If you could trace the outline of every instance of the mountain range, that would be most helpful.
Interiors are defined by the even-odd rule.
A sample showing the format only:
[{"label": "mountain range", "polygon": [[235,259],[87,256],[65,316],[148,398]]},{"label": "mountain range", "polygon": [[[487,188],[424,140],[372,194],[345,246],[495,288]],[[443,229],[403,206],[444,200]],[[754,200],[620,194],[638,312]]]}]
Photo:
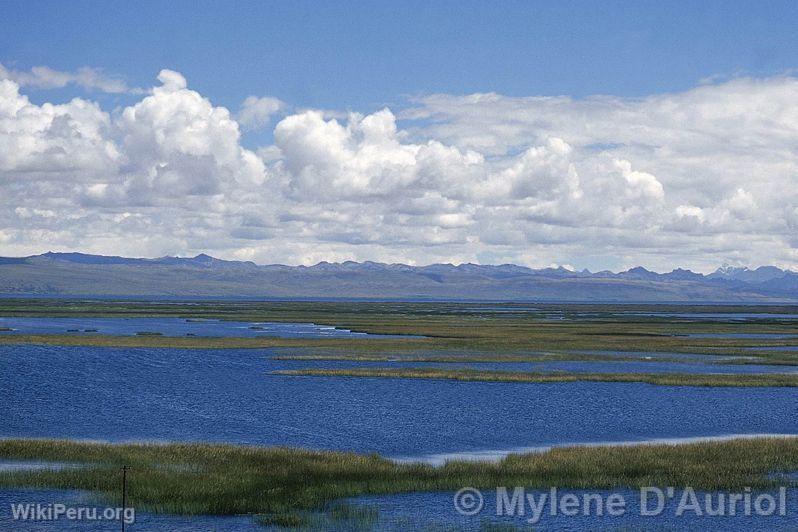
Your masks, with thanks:
[{"label": "mountain range", "polygon": [[798,273],[768,266],[751,269],[725,266],[708,275],[677,268],[669,273],[658,273],[639,267],[617,273],[609,272],[572,271],[564,268],[533,269],[517,265],[437,264],[422,266],[368,262],[319,263],[312,266],[261,265],[246,261],[226,261],[202,254],[190,258],[166,257],[151,259],[71,253],[48,253],[26,257],[0,257],[0,294],[7,296],[100,296],[306,298],[475,300],[604,301],[646,301],[739,302],[798,301]]}]

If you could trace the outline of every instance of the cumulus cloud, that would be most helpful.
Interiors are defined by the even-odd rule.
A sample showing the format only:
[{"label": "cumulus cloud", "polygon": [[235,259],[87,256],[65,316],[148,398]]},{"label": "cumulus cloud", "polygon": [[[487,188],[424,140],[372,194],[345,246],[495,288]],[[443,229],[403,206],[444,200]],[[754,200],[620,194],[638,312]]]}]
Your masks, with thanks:
[{"label": "cumulus cloud", "polygon": [[278,99],[273,97],[263,97],[249,96],[243,102],[237,116],[237,121],[244,129],[249,131],[263,128],[269,124],[272,118],[286,107],[285,103]]},{"label": "cumulus cloud", "polygon": [[19,70],[9,68],[0,63],[0,79],[7,79],[15,82],[18,86],[42,89],[49,89],[62,88],[68,85],[76,85],[88,90],[92,90],[110,93],[140,93],[141,89],[129,87],[122,79],[104,74],[101,70],[88,67],[83,67],[74,72],[60,71],[44,66],[35,66],[28,70]]},{"label": "cumulus cloud", "polygon": [[[398,113],[387,108],[364,114],[303,110],[286,115],[286,105],[273,98],[248,97],[235,115],[192,89],[181,73],[163,70],[156,85],[127,107],[110,112],[85,99],[38,105],[31,103],[20,87],[57,79],[39,71],[37,83],[17,73],[0,82],[0,254],[22,254],[54,249],[138,255],[208,252],[225,257],[289,263],[352,259],[413,263],[477,261],[624,267],[638,264],[661,269],[680,266],[706,270],[724,262],[797,266],[795,229],[798,225],[798,82],[794,78],[738,79],[678,93],[632,99],[603,96],[576,100],[565,97],[512,98],[494,94],[427,96]],[[274,127],[274,144],[251,151],[242,147],[240,132],[264,127],[281,115]]]},{"label": "cumulus cloud", "polygon": [[579,175],[571,159],[572,147],[560,138],[547,138],[544,145],[530,147],[501,171],[495,173],[478,186],[477,196],[487,201],[497,201],[502,202],[509,198],[522,200],[532,198],[553,200],[562,199],[578,199],[582,197]]},{"label": "cumulus cloud", "polygon": [[[453,147],[447,147],[436,141],[416,144],[403,142],[398,130],[394,114],[387,108],[367,116],[352,114],[344,125],[335,119],[326,120],[322,112],[308,111],[287,117],[278,123],[275,129],[275,141],[283,156],[284,167],[290,176],[290,184],[299,196],[315,196],[323,199],[385,197],[399,193],[411,196],[423,193],[424,189],[435,189],[450,181],[458,181],[456,177],[473,165],[480,165],[484,160],[476,152],[463,152]],[[463,183],[455,182],[451,186],[459,186]]]},{"label": "cumulus cloud", "polygon": [[114,124],[121,149],[126,157],[121,180],[113,185],[122,186],[132,200],[155,202],[188,196],[208,196],[221,194],[226,188],[261,184],[265,175],[264,164],[256,155],[240,146],[239,127],[226,108],[213,106],[211,102],[196,92],[188,89],[186,79],[176,71],[164,70],[157,76],[162,85],[153,89],[151,94],[138,103],[124,109]]},{"label": "cumulus cloud", "polygon": [[123,253],[138,249],[145,254],[171,249],[175,252],[212,233],[229,230],[227,217],[236,210],[239,197],[259,193],[267,174],[263,160],[240,145],[239,125],[225,108],[213,106],[210,101],[188,88],[185,78],[177,72],[163,70],[158,77],[159,83],[140,101],[111,115],[94,103],[78,98],[64,104],[35,105],[20,93],[18,84],[9,80],[0,81],[0,219],[0,226],[5,228],[10,249],[85,249],[100,251],[109,246]]},{"label": "cumulus cloud", "polygon": [[[771,262],[787,266],[794,265],[792,228],[784,220],[790,220],[797,194],[798,158],[794,149],[798,133],[798,80],[789,76],[764,79],[739,78],[723,83],[703,85],[688,91],[636,99],[602,96],[578,100],[566,97],[512,98],[490,93],[464,96],[434,95],[416,100],[416,104],[399,115],[424,125],[411,130],[413,136],[430,136],[463,149],[474,149],[492,159],[505,159],[532,144],[538,145],[553,137],[564,139],[574,149],[571,156],[587,198],[596,194],[602,199],[593,205],[606,213],[600,226],[613,226],[624,232],[616,237],[632,244],[636,235],[645,235],[652,250],[632,248],[623,252],[653,266],[665,267],[681,262],[705,270],[729,253],[753,265]],[[610,177],[613,173],[623,178],[625,188]],[[588,226],[592,217],[579,214]],[[638,206],[627,204],[634,198]]]},{"label": "cumulus cloud", "polygon": [[664,190],[662,185],[655,176],[649,173],[633,170],[630,162],[625,160],[615,160],[615,165],[620,171],[628,185],[628,192],[636,197],[659,199],[664,198]]},{"label": "cumulus cloud", "polygon": [[0,170],[6,174],[10,172],[26,179],[43,174],[59,172],[62,177],[75,176],[85,179],[109,169],[113,171],[120,156],[113,141],[107,137],[110,125],[110,117],[95,104],[81,99],[75,99],[65,104],[55,105],[47,103],[41,106],[32,104],[26,96],[20,94],[18,84],[8,80],[0,80]]}]

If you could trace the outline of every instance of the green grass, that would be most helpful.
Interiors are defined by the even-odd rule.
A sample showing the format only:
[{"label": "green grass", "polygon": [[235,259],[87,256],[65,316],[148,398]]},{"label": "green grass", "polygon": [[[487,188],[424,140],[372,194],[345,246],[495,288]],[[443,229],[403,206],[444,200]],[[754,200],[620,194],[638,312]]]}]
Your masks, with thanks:
[{"label": "green grass", "polygon": [[[464,486],[487,488],[499,486],[525,486],[532,488],[604,489],[647,486],[687,486],[707,490],[772,487],[788,480],[773,474],[798,470],[798,438],[761,438],[674,445],[644,445],[629,447],[582,447],[558,448],[544,453],[512,455],[497,463],[451,462],[439,468],[423,465],[400,465],[375,455],[206,444],[130,444],[118,445],[52,440],[0,440],[0,459],[57,461],[85,464],[85,468],[54,471],[0,472],[0,487],[88,490],[109,503],[120,503],[120,466],[130,465],[128,489],[129,505],[141,511],[180,514],[211,514],[215,515],[258,514],[262,522],[288,524],[302,521],[303,512],[330,509],[333,501],[363,495],[427,491],[456,490]],[[354,511],[340,507],[339,517],[345,518]]]},{"label": "green grass", "polygon": [[571,361],[658,362],[686,362],[680,358],[658,357],[645,358],[629,356],[597,355],[578,353],[548,353],[521,355],[504,354],[486,355],[473,354],[465,355],[442,355],[412,356],[370,355],[366,354],[352,355],[329,353],[331,354],[296,355],[278,355],[271,358],[275,360],[312,361],[342,361],[385,362],[392,361],[430,363],[501,363]]},{"label": "green grass", "polygon": [[677,373],[591,373],[490,371],[467,369],[409,368],[347,368],[345,369],[313,369],[281,370],[273,372],[280,375],[373,378],[435,379],[463,381],[527,383],[601,382],[642,383],[667,386],[740,387],[798,387],[798,374],[699,374]]},{"label": "green grass", "polygon": [[[586,360],[576,351],[589,350],[609,351],[621,355],[634,351],[735,355],[754,357],[733,361],[738,364],[761,363],[798,365],[798,353],[750,350],[763,346],[798,346],[798,338],[756,340],[736,338],[690,338],[690,333],[769,333],[798,335],[798,306],[760,306],[576,305],[535,304],[535,311],[526,310],[527,304],[408,303],[290,302],[166,302],[153,303],[126,301],[1,300],[0,316],[175,317],[192,320],[221,319],[248,321],[311,322],[376,334],[399,334],[423,336],[427,338],[335,338],[319,339],[163,337],[127,337],[105,336],[0,334],[0,343],[136,347],[210,348],[294,348],[314,351],[294,354],[379,357],[455,356],[478,357],[532,356],[542,353],[555,353],[570,360]],[[621,310],[633,312],[728,312],[795,313],[796,320],[759,319],[748,322],[719,322],[620,314]],[[499,314],[483,310],[493,307],[518,308],[518,312]],[[570,319],[546,320],[553,312]]]}]

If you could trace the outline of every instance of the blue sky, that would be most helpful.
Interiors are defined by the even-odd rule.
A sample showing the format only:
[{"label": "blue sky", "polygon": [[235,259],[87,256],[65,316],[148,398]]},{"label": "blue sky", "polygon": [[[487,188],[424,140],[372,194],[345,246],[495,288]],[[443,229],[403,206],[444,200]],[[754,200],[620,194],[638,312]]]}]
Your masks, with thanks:
[{"label": "blue sky", "polygon": [[5,1],[0,11],[0,255],[23,255],[52,250],[147,256],[206,252],[225,258],[296,264],[352,259],[410,263],[471,262],[620,269],[640,265],[661,271],[683,266],[706,272],[721,264],[798,266],[798,19],[798,2],[473,2],[235,2]]},{"label": "blue sky", "polygon": [[231,108],[253,92],[273,95],[298,106],[343,109],[366,109],[403,101],[404,96],[439,92],[450,93],[496,92],[511,96],[567,94],[578,97],[594,94],[637,96],[688,89],[707,76],[764,75],[781,72],[796,67],[798,2],[709,1],[695,2],[567,2],[477,2],[473,1],[405,2],[160,2],[79,2],[4,1],[0,9],[4,23],[0,38],[0,60],[25,67],[42,64],[65,71],[88,65],[124,76],[131,85],[146,86],[163,67],[183,72],[196,90]]}]

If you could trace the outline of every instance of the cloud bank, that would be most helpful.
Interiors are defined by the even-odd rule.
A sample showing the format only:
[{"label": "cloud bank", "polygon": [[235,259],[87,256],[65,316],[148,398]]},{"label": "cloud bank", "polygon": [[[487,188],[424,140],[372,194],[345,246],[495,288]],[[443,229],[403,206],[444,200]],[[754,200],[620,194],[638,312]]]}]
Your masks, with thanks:
[{"label": "cloud bank", "polygon": [[496,94],[432,95],[408,102],[404,109],[382,109],[335,118],[315,109],[285,115],[274,126],[274,144],[253,151],[242,147],[242,132],[266,127],[288,107],[273,97],[249,97],[235,115],[190,88],[181,73],[163,70],[156,85],[131,106],[111,111],[80,97],[65,103],[35,105],[24,95],[24,87],[77,83],[112,92],[115,86],[50,75],[53,71],[12,72],[0,70],[0,216],[0,255],[19,255],[60,249],[144,256],[209,252],[222,257],[295,264],[348,259],[414,263],[447,262],[518,263],[534,266],[569,263],[578,267],[623,268],[639,264],[662,270],[680,266],[706,271],[722,263],[798,267],[798,80],[790,77],[740,79],[639,99],[599,96],[578,100],[565,97],[512,98]]}]

